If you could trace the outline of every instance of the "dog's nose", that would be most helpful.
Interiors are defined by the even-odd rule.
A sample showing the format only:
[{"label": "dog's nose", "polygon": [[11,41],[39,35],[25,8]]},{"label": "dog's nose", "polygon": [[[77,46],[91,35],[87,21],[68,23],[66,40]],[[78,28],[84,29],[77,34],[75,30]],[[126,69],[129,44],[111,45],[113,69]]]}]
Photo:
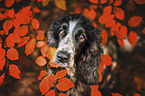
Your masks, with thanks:
[{"label": "dog's nose", "polygon": [[63,62],[61,63],[68,62],[69,58],[69,53],[65,52],[61,52],[63,51],[59,52],[58,51],[57,57],[58,61]]}]

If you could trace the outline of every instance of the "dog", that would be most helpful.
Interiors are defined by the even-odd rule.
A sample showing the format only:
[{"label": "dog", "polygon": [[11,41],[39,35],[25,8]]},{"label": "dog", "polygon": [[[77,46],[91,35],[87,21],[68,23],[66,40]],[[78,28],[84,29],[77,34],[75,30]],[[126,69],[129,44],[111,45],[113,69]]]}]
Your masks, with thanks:
[{"label": "dog", "polygon": [[70,96],[82,96],[82,93],[86,90],[86,86],[89,85],[99,84],[98,83],[98,77],[99,79],[98,69],[102,52],[100,32],[99,29],[95,28],[92,23],[88,18],[83,15],[79,14],[67,14],[69,15],[64,15],[62,16],[52,23],[50,27],[47,32],[47,41],[49,46],[57,48],[56,53],[53,59],[54,63],[59,64],[62,68],[66,68],[68,70],[67,74],[70,79],[74,82],[76,88],[74,88],[68,92],[66,93]]}]

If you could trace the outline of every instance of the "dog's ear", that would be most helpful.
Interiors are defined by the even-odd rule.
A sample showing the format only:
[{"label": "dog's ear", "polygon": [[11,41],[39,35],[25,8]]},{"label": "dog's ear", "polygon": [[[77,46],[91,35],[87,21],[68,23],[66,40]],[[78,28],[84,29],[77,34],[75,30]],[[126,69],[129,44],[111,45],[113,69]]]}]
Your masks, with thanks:
[{"label": "dog's ear", "polygon": [[76,74],[78,79],[82,82],[86,84],[91,84],[89,85],[94,84],[92,85],[97,84],[98,84],[98,77],[99,79],[98,71],[98,67],[100,62],[100,58],[101,56],[102,50],[100,42],[101,42],[100,32],[98,29],[93,30],[92,32],[88,32],[90,33],[90,37],[89,39],[84,46],[83,50],[82,51],[78,57],[76,65],[76,70],[77,74]]},{"label": "dog's ear", "polygon": [[59,21],[54,21],[56,22],[53,22],[46,33],[47,41],[48,45],[52,47],[56,47],[57,49],[58,43],[58,31],[60,27]]}]

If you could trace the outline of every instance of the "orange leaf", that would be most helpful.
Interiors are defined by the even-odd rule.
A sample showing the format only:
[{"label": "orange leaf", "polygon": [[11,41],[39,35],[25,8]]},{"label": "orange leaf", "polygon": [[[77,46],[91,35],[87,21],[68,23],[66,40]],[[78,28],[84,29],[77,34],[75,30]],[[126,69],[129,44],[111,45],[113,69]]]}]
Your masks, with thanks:
[{"label": "orange leaf", "polygon": [[55,96],[55,91],[53,90],[49,90],[51,91],[47,92],[45,96]]},{"label": "orange leaf", "polygon": [[102,73],[99,71],[98,70],[99,76],[99,82],[101,82],[103,78]]},{"label": "orange leaf", "polygon": [[5,64],[6,58],[2,58],[4,59],[0,59],[0,70],[2,70]]},{"label": "orange leaf", "polygon": [[39,13],[41,11],[37,8],[34,8],[32,9],[34,13]]},{"label": "orange leaf", "polygon": [[90,7],[88,8],[93,9],[97,9],[99,7],[96,5],[90,5]]},{"label": "orange leaf", "polygon": [[108,38],[108,34],[107,34],[106,30],[102,30],[101,33],[102,42],[103,44],[107,43]]},{"label": "orange leaf", "polygon": [[59,79],[63,77],[67,74],[67,70],[66,69],[64,70],[58,71],[56,74],[56,78]]},{"label": "orange leaf", "polygon": [[5,5],[6,7],[10,7],[14,4],[15,0],[5,0]]},{"label": "orange leaf", "polygon": [[8,59],[13,60],[18,60],[19,59],[19,55],[17,50],[14,48],[10,48],[9,50],[8,48],[7,55]]},{"label": "orange leaf", "polygon": [[94,20],[96,17],[96,13],[94,9],[89,9],[91,10],[85,9],[84,10],[84,15],[88,17],[92,20]]},{"label": "orange leaf", "polygon": [[40,73],[39,77],[38,75],[38,80],[40,80],[47,74],[46,70],[41,70]]},{"label": "orange leaf", "polygon": [[39,84],[39,89],[41,92],[43,96],[48,90],[49,92],[50,87],[50,83],[49,76],[47,76],[43,78]]},{"label": "orange leaf", "polygon": [[21,38],[21,42],[18,43],[18,47],[22,47],[23,46],[27,43],[30,38],[31,37],[27,36],[23,38]]},{"label": "orange leaf", "polygon": [[27,56],[31,54],[34,50],[36,43],[36,39],[35,38],[31,38],[33,39],[29,40],[25,47],[25,52]]},{"label": "orange leaf", "polygon": [[111,65],[112,63],[112,59],[109,55],[105,54],[104,54],[102,55],[101,56],[101,62],[105,65]]},{"label": "orange leaf", "polygon": [[67,78],[63,78],[58,80],[58,84],[56,86],[58,90],[63,91],[67,91],[69,89],[74,87],[75,86],[71,80]]},{"label": "orange leaf", "polygon": [[101,62],[99,65],[99,70],[101,73],[104,69],[104,64]]},{"label": "orange leaf", "polygon": [[136,3],[142,5],[140,4],[145,4],[145,0],[134,0]]},{"label": "orange leaf", "polygon": [[103,14],[111,14],[112,10],[112,6],[106,6],[103,10]]},{"label": "orange leaf", "polygon": [[35,18],[33,19],[32,19],[31,23],[33,28],[36,29],[38,29],[40,25],[39,21]]},{"label": "orange leaf", "polygon": [[100,4],[104,4],[107,3],[108,0],[100,0]]},{"label": "orange leaf", "polygon": [[97,28],[97,24],[95,23],[93,23],[93,26]]},{"label": "orange leaf", "polygon": [[3,73],[0,77],[0,85],[1,85],[5,76],[4,77],[5,73]]},{"label": "orange leaf", "polygon": [[52,59],[49,61],[50,68],[51,67],[53,67],[58,68],[60,65],[54,63]]},{"label": "orange leaf", "polygon": [[56,52],[56,48],[48,47],[48,50],[49,54],[47,54],[47,58],[52,59],[54,56]]},{"label": "orange leaf", "polygon": [[15,9],[10,9],[12,10],[7,10],[9,11],[5,12],[8,17],[10,18],[14,18],[15,13],[14,10]]},{"label": "orange leaf", "polygon": [[5,21],[3,25],[4,32],[5,30],[8,34],[8,31],[12,28],[13,24],[12,20],[5,20]]},{"label": "orange leaf", "polygon": [[5,53],[5,49],[1,48],[0,49],[0,59],[4,58],[6,51]]},{"label": "orange leaf", "polygon": [[37,40],[43,40],[44,38],[44,34],[38,34],[36,37]]},{"label": "orange leaf", "polygon": [[69,96],[69,95],[62,93],[61,93],[57,96]]},{"label": "orange leaf", "polygon": [[122,0],[115,0],[114,4],[112,5],[116,6],[120,6],[122,4]]},{"label": "orange leaf", "polygon": [[113,34],[111,33],[112,37],[113,36],[115,32],[118,32],[121,27],[121,24],[117,22],[114,26],[111,27],[110,32],[114,32],[113,33]]},{"label": "orange leaf", "polygon": [[88,0],[92,3],[98,4],[98,0]]},{"label": "orange leaf", "polygon": [[91,91],[91,96],[102,96],[101,92],[98,90],[94,91]]},{"label": "orange leaf", "polygon": [[112,96],[123,96],[121,94],[117,93],[112,93]]},{"label": "orange leaf", "polygon": [[37,56],[36,63],[37,65],[42,66],[46,65],[47,61],[46,60],[43,56],[39,56],[38,58]]},{"label": "orange leaf", "polygon": [[124,19],[125,15],[124,11],[120,8],[114,7],[114,10],[113,11],[117,19],[122,20]]},{"label": "orange leaf", "polygon": [[140,94],[136,93],[135,92],[133,96],[142,96]]},{"label": "orange leaf", "polygon": [[79,14],[80,12],[81,14],[81,7],[79,6],[75,6],[75,13]]},{"label": "orange leaf", "polygon": [[27,35],[28,31],[28,26],[26,25],[22,25],[22,26],[15,28],[14,33],[20,36],[24,36]]},{"label": "orange leaf", "polygon": [[122,39],[117,39],[119,45],[122,47],[124,46],[124,43]]},{"label": "orange leaf", "polygon": [[128,36],[128,40],[133,47],[134,47],[138,39],[138,37],[136,33],[132,31],[131,31]]},{"label": "orange leaf", "polygon": [[21,71],[19,69],[17,65],[11,64],[10,66],[9,64],[9,69],[10,75],[17,79],[21,79],[20,75]]},{"label": "orange leaf", "polygon": [[138,16],[134,16],[130,18],[128,22],[128,24],[130,27],[134,27],[138,26],[141,22],[142,21],[142,17]]},{"label": "orange leaf", "polygon": [[98,85],[90,85],[91,91],[95,91],[100,87]]},{"label": "orange leaf", "polygon": [[38,41],[36,45],[36,47],[41,47],[45,45],[45,41]]},{"label": "orange leaf", "polygon": [[143,28],[142,31],[143,34],[145,34],[145,28]]},{"label": "orange leaf", "polygon": [[0,20],[3,20],[5,17],[1,12],[0,15]]},{"label": "orange leaf", "polygon": [[66,10],[66,4],[65,0],[55,0],[55,5],[59,8],[65,10]]},{"label": "orange leaf", "polygon": [[121,39],[121,38],[125,38],[127,33],[127,27],[125,26],[121,26],[120,30],[114,34],[116,35],[116,36]]}]

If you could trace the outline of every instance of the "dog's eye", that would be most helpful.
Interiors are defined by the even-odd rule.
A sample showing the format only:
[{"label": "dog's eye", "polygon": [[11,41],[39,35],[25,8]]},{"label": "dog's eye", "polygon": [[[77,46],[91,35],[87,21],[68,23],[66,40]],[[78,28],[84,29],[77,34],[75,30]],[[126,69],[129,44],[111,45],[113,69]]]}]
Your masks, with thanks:
[{"label": "dog's eye", "polygon": [[67,30],[68,26],[67,23],[63,23],[62,25],[62,29]]},{"label": "dog's eye", "polygon": [[81,34],[78,38],[79,41],[82,42],[84,41],[86,37],[85,34]]},{"label": "dog's eye", "polygon": [[59,35],[60,37],[64,35],[65,34],[63,30],[62,29],[59,33]]}]

